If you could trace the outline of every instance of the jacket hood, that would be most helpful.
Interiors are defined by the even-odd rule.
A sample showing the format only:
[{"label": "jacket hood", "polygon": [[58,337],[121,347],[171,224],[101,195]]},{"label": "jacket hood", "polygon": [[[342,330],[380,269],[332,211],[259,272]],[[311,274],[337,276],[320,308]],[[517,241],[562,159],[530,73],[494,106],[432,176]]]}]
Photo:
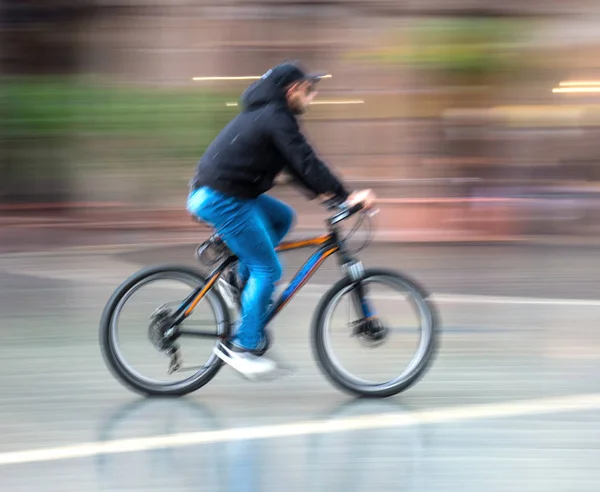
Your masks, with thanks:
[{"label": "jacket hood", "polygon": [[279,101],[285,104],[285,96],[281,88],[276,85],[271,77],[265,77],[267,78],[262,78],[251,84],[244,92],[241,97],[242,105],[245,110],[257,108],[266,105],[275,101]]}]

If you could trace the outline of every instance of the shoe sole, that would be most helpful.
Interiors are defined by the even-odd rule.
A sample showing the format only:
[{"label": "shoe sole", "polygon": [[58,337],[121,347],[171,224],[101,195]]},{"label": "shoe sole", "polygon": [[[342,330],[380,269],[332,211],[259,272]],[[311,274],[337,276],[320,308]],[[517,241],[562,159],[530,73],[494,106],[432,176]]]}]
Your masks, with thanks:
[{"label": "shoe sole", "polygon": [[250,380],[255,380],[263,378],[273,371],[262,372],[251,374],[245,372],[236,367],[232,362],[231,358],[223,351],[219,347],[215,347],[213,351],[220,359],[244,378]]},{"label": "shoe sole", "polygon": [[231,358],[217,346],[212,350],[222,361],[230,367],[235,370],[235,372],[245,379],[257,381],[258,380],[269,381],[277,379],[296,372],[296,368],[278,363],[280,362],[275,361],[276,367],[272,370],[265,372],[253,374],[248,374],[235,367],[231,362]]}]

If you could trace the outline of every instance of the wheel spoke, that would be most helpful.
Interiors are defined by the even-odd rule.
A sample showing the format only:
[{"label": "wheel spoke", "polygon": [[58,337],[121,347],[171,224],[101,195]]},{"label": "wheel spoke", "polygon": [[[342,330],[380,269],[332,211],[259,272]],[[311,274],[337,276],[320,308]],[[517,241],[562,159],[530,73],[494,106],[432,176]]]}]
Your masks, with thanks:
[{"label": "wheel spoke", "polygon": [[[185,394],[198,388],[213,378],[221,365],[220,360],[212,352],[215,343],[221,338],[229,335],[230,325],[228,312],[219,293],[210,289],[190,317],[186,318],[185,325],[172,327],[172,306],[177,307],[186,296],[205,283],[204,279],[192,270],[184,267],[165,269],[156,267],[138,273],[117,292],[105,313],[102,326],[103,334],[102,341],[107,362],[121,381],[133,389],[148,394]],[[184,364],[183,359],[194,359],[191,364]]]},{"label": "wheel spoke", "polygon": [[[422,373],[433,353],[436,334],[436,318],[427,295],[421,294],[422,290],[407,279],[386,271],[371,270],[367,272],[363,282],[368,291],[369,305],[375,308],[376,317],[364,318],[348,323],[344,315],[341,324],[336,314],[342,302],[347,302],[350,310],[357,300],[352,297],[353,285],[349,279],[342,279],[322,301],[318,315],[314,340],[320,364],[325,373],[335,384],[352,393],[362,395],[388,396],[399,392],[410,386]],[[365,346],[374,350],[365,352]]]}]

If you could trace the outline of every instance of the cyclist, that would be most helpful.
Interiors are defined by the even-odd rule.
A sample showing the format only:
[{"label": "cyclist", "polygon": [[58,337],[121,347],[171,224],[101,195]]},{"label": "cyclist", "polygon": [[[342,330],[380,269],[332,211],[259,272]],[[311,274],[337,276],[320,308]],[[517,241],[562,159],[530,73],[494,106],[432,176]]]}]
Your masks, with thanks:
[{"label": "cyclist", "polygon": [[239,283],[244,286],[241,296],[241,321],[233,339],[217,345],[214,350],[216,355],[244,376],[251,378],[271,371],[277,367],[273,360],[260,356],[266,341],[264,321],[276,284],[282,276],[282,269],[275,248],[291,229],[295,215],[291,207],[265,193],[272,188],[275,177],[285,169],[307,193],[310,199],[325,195],[352,205],[363,201],[366,207],[371,205],[374,196],[368,190],[351,193],[317,156],[301,132],[296,116],[304,113],[317,94],[316,85],[324,74],[308,74],[295,63],[285,62],[270,69],[258,80],[250,85],[242,95],[242,110],[219,134],[209,146],[197,165],[196,172],[190,183],[187,210],[213,227],[222,239],[239,259]]}]

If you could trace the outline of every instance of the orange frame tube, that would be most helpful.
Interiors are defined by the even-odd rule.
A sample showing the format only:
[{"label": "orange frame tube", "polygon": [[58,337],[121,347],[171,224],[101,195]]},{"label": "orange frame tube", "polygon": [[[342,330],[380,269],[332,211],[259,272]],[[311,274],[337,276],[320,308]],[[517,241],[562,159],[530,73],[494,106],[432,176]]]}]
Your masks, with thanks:
[{"label": "orange frame tube", "polygon": [[[276,247],[276,252],[283,252],[313,246],[315,247],[325,245],[333,236],[329,234],[306,239],[293,241],[287,241],[280,243],[280,245]],[[185,317],[189,316],[208,291],[214,284],[221,274],[222,271],[219,267],[211,276],[205,285],[196,296],[184,312]],[[326,254],[311,271],[309,277],[313,273],[316,268],[321,264],[323,260],[339,248],[335,247],[333,249],[328,251]],[[292,295],[296,293],[298,289],[295,289]],[[305,282],[304,282],[298,287],[300,288]]]}]

